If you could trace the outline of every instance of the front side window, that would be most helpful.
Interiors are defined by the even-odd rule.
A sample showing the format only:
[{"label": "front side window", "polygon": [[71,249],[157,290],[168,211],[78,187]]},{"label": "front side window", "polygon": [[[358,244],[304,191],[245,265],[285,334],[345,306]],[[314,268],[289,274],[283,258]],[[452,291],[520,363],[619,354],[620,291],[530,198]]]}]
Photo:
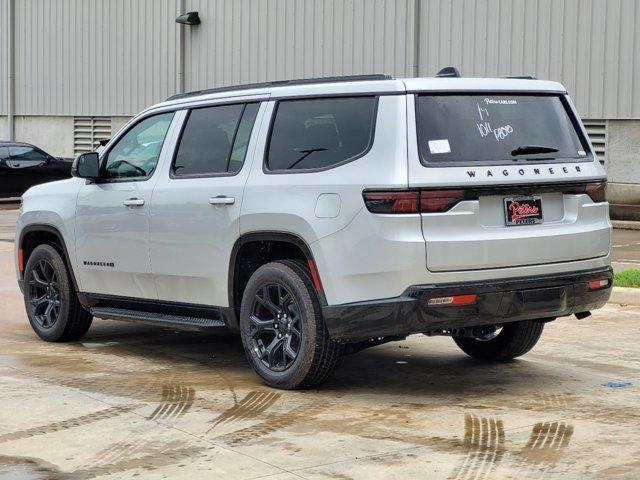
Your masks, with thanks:
[{"label": "front side window", "polygon": [[9,147],[9,154],[12,160],[35,161],[44,161],[47,159],[46,155],[35,149],[31,147],[21,146],[17,147]]},{"label": "front side window", "polygon": [[418,148],[423,164],[434,166],[449,164],[465,165],[510,163],[520,161],[580,161],[586,159],[588,148],[578,134],[562,98],[558,95],[494,94],[477,95],[459,94],[426,94],[417,96],[416,105]]},{"label": "front side window", "polygon": [[350,161],[364,154],[372,145],[377,101],[376,97],[347,97],[343,98],[323,98],[279,101],[273,123],[266,162],[268,169],[272,171],[287,171],[324,169]]},{"label": "front side window", "polygon": [[239,172],[243,164],[250,136],[259,107],[258,102],[248,104],[223,105],[194,109],[190,113],[182,134],[172,169],[173,177],[223,174]]},{"label": "front side window", "polygon": [[115,145],[109,152],[104,166],[103,177],[110,179],[132,179],[149,177],[156,168],[165,137],[175,113],[170,112],[149,117],[141,121],[128,131]]}]

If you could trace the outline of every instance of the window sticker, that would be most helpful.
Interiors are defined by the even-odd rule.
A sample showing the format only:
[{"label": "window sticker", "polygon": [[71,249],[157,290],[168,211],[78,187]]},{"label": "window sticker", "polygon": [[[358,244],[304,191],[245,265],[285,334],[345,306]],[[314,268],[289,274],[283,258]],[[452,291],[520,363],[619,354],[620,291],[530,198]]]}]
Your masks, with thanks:
[{"label": "window sticker", "polygon": [[484,100],[485,104],[490,105],[517,105],[517,100],[513,99],[499,99],[485,98]]},{"label": "window sticker", "polygon": [[577,151],[578,156],[585,156],[587,155],[586,151],[582,150],[578,150],[578,153]]},{"label": "window sticker", "polygon": [[439,140],[432,140],[428,141],[429,148],[431,154],[436,154],[451,153],[450,145],[448,139],[441,139]]}]

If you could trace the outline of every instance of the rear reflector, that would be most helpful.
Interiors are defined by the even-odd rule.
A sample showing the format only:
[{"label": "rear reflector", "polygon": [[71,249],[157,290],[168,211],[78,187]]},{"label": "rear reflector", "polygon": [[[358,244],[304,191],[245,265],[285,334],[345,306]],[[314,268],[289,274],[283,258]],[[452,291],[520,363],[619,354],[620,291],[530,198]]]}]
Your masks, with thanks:
[{"label": "rear reflector", "polygon": [[585,187],[585,191],[589,196],[592,200],[592,201],[597,203],[606,201],[606,182],[590,182],[592,183],[587,183]]},{"label": "rear reflector", "polygon": [[433,306],[463,305],[467,305],[476,303],[477,298],[477,294],[468,294],[466,295],[460,295],[444,297],[438,297],[432,298],[428,300],[428,305]]},{"label": "rear reflector", "polygon": [[592,280],[588,282],[588,289],[591,290],[596,290],[608,287],[610,283],[610,279],[598,279],[596,280]]},{"label": "rear reflector", "polygon": [[18,267],[20,272],[24,272],[24,251],[21,247],[18,251]]},{"label": "rear reflector", "polygon": [[318,293],[322,293],[322,287],[317,269],[314,261],[308,258],[307,263],[311,274],[314,287]]}]

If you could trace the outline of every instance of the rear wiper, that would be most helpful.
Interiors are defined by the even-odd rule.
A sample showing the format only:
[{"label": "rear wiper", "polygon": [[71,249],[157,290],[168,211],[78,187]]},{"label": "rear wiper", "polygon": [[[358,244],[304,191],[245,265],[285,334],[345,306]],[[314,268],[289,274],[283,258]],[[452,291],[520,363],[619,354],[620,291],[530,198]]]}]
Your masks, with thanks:
[{"label": "rear wiper", "polygon": [[291,169],[295,166],[301,162],[311,154],[317,152],[326,151],[329,149],[325,148],[314,148],[310,149],[307,149],[299,150],[299,153],[302,153],[303,155],[299,157],[296,161],[287,167],[287,169]]},{"label": "rear wiper", "polygon": [[535,145],[524,145],[512,150],[511,155],[514,156],[530,154],[545,153],[551,153],[560,151],[557,148],[545,146]]}]

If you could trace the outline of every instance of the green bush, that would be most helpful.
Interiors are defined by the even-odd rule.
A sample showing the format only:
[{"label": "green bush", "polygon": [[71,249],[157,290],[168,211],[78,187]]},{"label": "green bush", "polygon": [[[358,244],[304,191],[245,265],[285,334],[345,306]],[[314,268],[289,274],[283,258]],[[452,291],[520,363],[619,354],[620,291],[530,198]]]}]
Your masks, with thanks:
[{"label": "green bush", "polygon": [[640,287],[640,269],[629,269],[614,274],[614,286],[627,287]]}]

